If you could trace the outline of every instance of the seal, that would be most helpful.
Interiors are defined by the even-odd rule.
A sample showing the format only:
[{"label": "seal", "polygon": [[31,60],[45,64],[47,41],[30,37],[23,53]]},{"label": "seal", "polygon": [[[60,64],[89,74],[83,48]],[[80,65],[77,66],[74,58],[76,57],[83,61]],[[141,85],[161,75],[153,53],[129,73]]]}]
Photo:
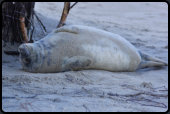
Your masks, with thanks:
[{"label": "seal", "polygon": [[95,28],[86,26],[78,25],[68,25],[57,29],[52,32],[48,35],[42,39],[33,43],[21,44],[18,49],[20,56],[20,61],[23,67],[23,69],[29,72],[39,72],[43,73],[56,72],[60,72],[74,70],[95,69],[102,70],[106,70],[115,72],[124,71],[134,71],[141,68],[152,67],[158,67],[167,65],[167,63],[159,59],[155,58],[143,53],[138,50],[129,42],[125,39],[119,35],[109,32]]}]

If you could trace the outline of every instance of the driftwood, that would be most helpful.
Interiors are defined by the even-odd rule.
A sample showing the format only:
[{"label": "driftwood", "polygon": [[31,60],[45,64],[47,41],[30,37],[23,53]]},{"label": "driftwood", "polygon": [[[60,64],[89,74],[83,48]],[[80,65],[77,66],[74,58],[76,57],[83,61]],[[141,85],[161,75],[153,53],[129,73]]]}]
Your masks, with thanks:
[{"label": "driftwood", "polygon": [[72,8],[79,2],[76,2],[72,5],[70,7],[70,2],[66,2],[65,1],[64,6],[61,18],[59,23],[57,27],[58,28],[64,25],[65,22],[71,8]]},{"label": "driftwood", "polygon": [[[29,37],[31,41],[32,38],[33,30],[31,29],[33,25],[33,12],[35,4],[35,2],[3,2],[2,5],[2,31],[3,49],[4,53],[12,55],[18,55],[17,47],[24,42],[25,43],[26,43],[30,42],[29,39]],[[31,34],[28,33],[32,32],[31,33]]]},{"label": "driftwood", "polygon": [[33,11],[35,3],[36,2],[4,2],[2,5],[2,41],[3,39],[4,43],[6,42],[10,42],[12,45],[15,42],[19,43],[28,42],[28,35],[31,29],[33,17]]},{"label": "driftwood", "polygon": [[[7,54],[17,55],[19,53],[11,46],[15,43],[19,44],[26,43],[33,43],[33,34],[35,29],[34,24],[34,17],[35,17],[40,25],[41,28],[43,33],[45,33],[47,32],[46,28],[34,10],[35,2],[4,2],[2,5],[2,39],[4,42],[3,41],[4,52]],[[64,25],[65,22],[70,10],[71,9],[79,2],[76,2],[71,5],[71,2],[64,2],[63,12],[62,13],[60,21],[57,27],[58,28]],[[5,47],[12,47],[11,49],[13,49],[11,50]]]},{"label": "driftwood", "polygon": [[[32,37],[34,30],[34,24],[33,19],[35,15],[35,17],[41,26],[43,30],[43,32],[45,32],[47,31],[45,27],[34,11],[35,2],[4,2],[2,5],[2,40],[4,41],[4,45],[7,43],[5,42],[10,42],[12,46],[15,42],[20,43],[26,42],[25,43],[29,42],[33,42]],[[71,9],[78,3],[76,2],[71,5],[71,2],[65,2],[61,18],[57,28],[63,26],[69,13],[70,9]]]},{"label": "driftwood", "polygon": [[26,30],[25,23],[25,17],[22,17],[21,15],[20,20],[20,26],[23,38],[23,40],[26,42],[24,43],[28,43],[27,28]]}]

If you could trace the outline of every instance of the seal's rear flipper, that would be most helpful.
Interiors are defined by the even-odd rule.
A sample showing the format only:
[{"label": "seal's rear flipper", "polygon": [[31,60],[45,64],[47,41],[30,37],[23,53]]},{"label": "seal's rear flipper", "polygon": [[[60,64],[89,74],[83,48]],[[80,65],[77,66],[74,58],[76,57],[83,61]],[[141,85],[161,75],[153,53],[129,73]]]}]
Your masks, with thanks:
[{"label": "seal's rear flipper", "polygon": [[138,69],[141,69],[149,67],[161,67],[166,65],[163,63],[151,61],[142,61],[139,65]]},{"label": "seal's rear flipper", "polygon": [[76,56],[69,58],[65,58],[62,64],[62,71],[77,70],[85,69],[88,68],[88,67],[91,63],[92,62],[90,58],[83,56]]},{"label": "seal's rear flipper", "polygon": [[165,62],[157,58],[152,57],[146,54],[139,51],[140,57],[141,55],[142,60],[138,68],[142,68],[153,67],[159,67],[165,66],[169,65]]}]

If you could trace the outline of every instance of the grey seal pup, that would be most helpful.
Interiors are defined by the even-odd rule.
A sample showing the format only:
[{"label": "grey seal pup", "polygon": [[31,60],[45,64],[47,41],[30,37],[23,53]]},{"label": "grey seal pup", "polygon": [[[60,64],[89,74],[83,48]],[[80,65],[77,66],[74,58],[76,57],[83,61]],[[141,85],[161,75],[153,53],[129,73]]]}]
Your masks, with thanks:
[{"label": "grey seal pup", "polygon": [[21,44],[18,49],[20,56],[19,58],[21,63],[24,70],[30,72],[48,73],[53,72],[60,72],[74,70],[94,69],[111,71],[115,72],[126,71],[134,71],[137,69],[149,67],[165,66],[167,63],[157,58],[152,57],[137,50],[132,44],[122,37],[116,34],[112,33],[102,30],[91,27],[79,25],[68,25],[57,29],[52,32],[48,35],[42,39],[33,43]]}]

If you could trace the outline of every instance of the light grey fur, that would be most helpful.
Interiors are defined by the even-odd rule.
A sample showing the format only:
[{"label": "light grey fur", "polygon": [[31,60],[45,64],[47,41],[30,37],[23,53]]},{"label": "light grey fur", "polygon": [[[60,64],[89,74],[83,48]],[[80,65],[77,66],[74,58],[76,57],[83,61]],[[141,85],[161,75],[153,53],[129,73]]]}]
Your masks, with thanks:
[{"label": "light grey fur", "polygon": [[22,44],[19,48],[20,56],[20,60],[22,64],[24,70],[31,72],[59,72],[71,70],[94,69],[99,69],[111,71],[134,71],[139,68],[143,68],[153,66],[161,66],[168,65],[164,62],[153,58],[140,52],[131,44],[126,40],[120,36],[115,34],[94,28],[85,26],[75,25],[68,25],[70,26],[65,26],[55,30],[47,36],[40,40],[33,43]]}]

